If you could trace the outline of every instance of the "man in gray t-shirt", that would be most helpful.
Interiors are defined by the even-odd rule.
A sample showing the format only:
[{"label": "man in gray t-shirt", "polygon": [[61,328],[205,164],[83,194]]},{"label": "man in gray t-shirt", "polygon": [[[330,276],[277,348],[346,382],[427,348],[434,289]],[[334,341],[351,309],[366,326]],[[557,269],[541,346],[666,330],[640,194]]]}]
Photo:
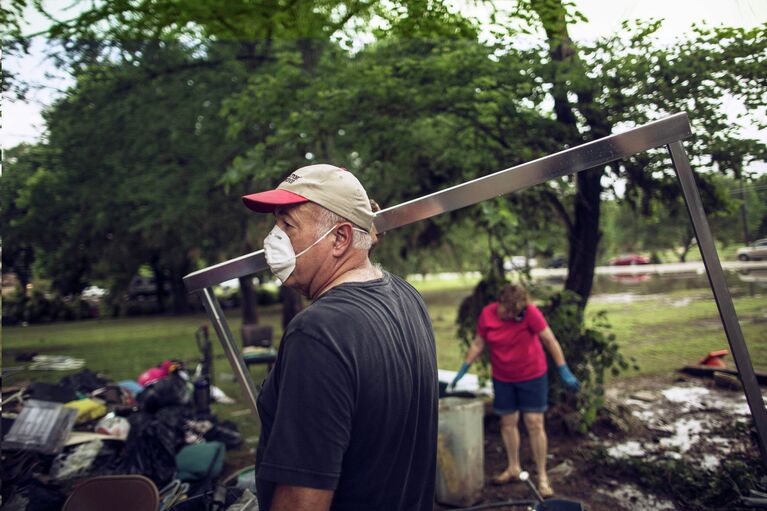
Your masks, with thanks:
[{"label": "man in gray t-shirt", "polygon": [[257,401],[263,429],[257,452],[257,484],[260,507],[263,511],[346,510],[427,511],[433,508],[437,426],[437,376],[435,344],[430,320],[421,296],[405,281],[373,266],[367,256],[374,238],[373,215],[365,189],[350,172],[330,165],[314,165],[296,170],[277,189],[242,197],[246,205],[256,212],[274,212],[277,224],[264,241],[267,262],[274,274],[286,284],[315,302],[293,319],[284,334],[275,367],[266,380]]}]

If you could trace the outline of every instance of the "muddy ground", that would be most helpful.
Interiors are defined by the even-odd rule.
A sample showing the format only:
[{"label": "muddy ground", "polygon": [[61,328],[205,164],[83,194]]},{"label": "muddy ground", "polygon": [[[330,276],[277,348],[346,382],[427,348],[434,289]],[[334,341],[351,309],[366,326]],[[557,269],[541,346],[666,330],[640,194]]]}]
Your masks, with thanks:
[{"label": "muddy ground", "polygon": [[[750,422],[750,413],[742,391],[717,387],[712,379],[680,375],[631,378],[614,383],[607,391],[608,414],[600,419],[590,433],[580,434],[569,431],[561,415],[554,409],[547,413],[547,430],[549,438],[549,474],[556,497],[578,500],[590,511],[703,509],[737,509],[739,486],[746,486],[743,480],[757,481],[756,487],[762,489],[766,482],[759,461],[759,453]],[[521,481],[498,487],[489,483],[492,477],[504,470],[506,463],[497,417],[487,415],[484,424],[485,487],[477,504],[534,497],[528,487]],[[523,469],[530,471],[534,482],[535,474],[526,434],[523,429],[521,456]],[[454,509],[437,503],[435,510]]]}]

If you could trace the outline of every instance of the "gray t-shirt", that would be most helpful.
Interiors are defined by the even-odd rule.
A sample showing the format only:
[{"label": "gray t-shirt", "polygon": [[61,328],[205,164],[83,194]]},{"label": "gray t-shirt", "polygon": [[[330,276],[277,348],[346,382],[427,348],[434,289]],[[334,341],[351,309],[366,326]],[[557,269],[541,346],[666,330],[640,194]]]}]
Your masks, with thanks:
[{"label": "gray t-shirt", "polygon": [[257,488],[261,510],[268,511],[276,485],[281,484],[336,490],[331,510],[432,511],[436,458],[438,388],[435,343],[432,326],[425,304],[416,290],[398,277],[385,272],[382,278],[367,282],[342,284],[332,289],[295,317],[284,334],[275,366],[264,383],[257,402],[263,429],[257,451]]}]

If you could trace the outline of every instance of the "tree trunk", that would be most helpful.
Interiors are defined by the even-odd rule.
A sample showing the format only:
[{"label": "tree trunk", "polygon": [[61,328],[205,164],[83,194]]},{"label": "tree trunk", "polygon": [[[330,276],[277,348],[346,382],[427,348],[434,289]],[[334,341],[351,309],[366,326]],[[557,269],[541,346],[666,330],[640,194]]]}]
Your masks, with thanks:
[{"label": "tree trunk", "polygon": [[257,298],[255,288],[252,282],[252,276],[239,277],[240,291],[242,302],[242,325],[253,325],[258,324],[258,319]]},{"label": "tree trunk", "polygon": [[739,171],[740,192],[742,200],[740,210],[742,223],[743,233],[743,240],[745,245],[749,245],[751,241],[750,237],[750,233],[748,224],[747,207],[747,199],[744,184],[744,179],[743,175],[742,170],[738,169]]},{"label": "tree trunk", "polygon": [[304,304],[302,296],[296,291],[285,286],[280,286],[280,296],[282,304],[282,322],[283,330],[285,330],[292,319],[304,308]]},{"label": "tree trunk", "polygon": [[166,278],[164,272],[159,263],[159,258],[156,257],[152,259],[151,265],[155,280],[155,294],[158,306],[159,313],[164,313],[166,309],[165,304],[165,288]]},{"label": "tree trunk", "polygon": [[679,254],[679,262],[683,263],[686,262],[686,258],[692,246],[692,242],[694,237],[692,230],[688,228],[686,237],[685,237],[683,245],[683,250],[681,254]]},{"label": "tree trunk", "polygon": [[[611,134],[612,127],[601,108],[594,101],[594,90],[569,36],[566,18],[566,10],[561,0],[534,0],[530,5],[542,21],[549,43],[549,54],[553,64],[551,80],[556,119],[566,128],[567,139],[562,142],[575,145]],[[564,288],[581,296],[581,307],[585,308],[593,286],[598,245],[601,235],[599,228],[602,167],[579,172],[576,177],[576,193],[569,237],[568,275]],[[576,109],[583,115],[591,131],[587,137],[581,135],[575,113]],[[572,104],[568,98],[570,91],[577,94],[577,104]]]},{"label": "tree trunk", "polygon": [[173,302],[173,312],[176,314],[184,314],[190,312],[189,301],[189,294],[183,282],[183,276],[188,274],[191,266],[188,259],[186,257],[177,267],[170,270],[170,283]]},{"label": "tree trunk", "polygon": [[599,230],[600,212],[600,196],[602,189],[600,181],[602,173],[600,169],[590,169],[577,174],[576,194],[574,212],[575,219],[569,241],[568,275],[565,284],[565,289],[576,293],[581,296],[584,308],[592,289],[596,263],[598,245],[601,235]]}]

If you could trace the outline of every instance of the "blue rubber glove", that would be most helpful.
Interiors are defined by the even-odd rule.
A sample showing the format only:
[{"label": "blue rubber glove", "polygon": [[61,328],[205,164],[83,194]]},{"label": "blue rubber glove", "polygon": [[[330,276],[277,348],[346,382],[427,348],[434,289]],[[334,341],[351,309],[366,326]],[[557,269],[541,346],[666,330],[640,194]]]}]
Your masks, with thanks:
[{"label": "blue rubber glove", "polygon": [[456,385],[461,378],[465,375],[468,370],[470,366],[471,365],[465,362],[464,362],[459,369],[456,376],[448,388],[452,390]]},{"label": "blue rubber glove", "polygon": [[564,365],[558,366],[559,375],[565,385],[574,391],[578,391],[580,387],[580,383],[570,370],[567,364],[562,364]]}]

